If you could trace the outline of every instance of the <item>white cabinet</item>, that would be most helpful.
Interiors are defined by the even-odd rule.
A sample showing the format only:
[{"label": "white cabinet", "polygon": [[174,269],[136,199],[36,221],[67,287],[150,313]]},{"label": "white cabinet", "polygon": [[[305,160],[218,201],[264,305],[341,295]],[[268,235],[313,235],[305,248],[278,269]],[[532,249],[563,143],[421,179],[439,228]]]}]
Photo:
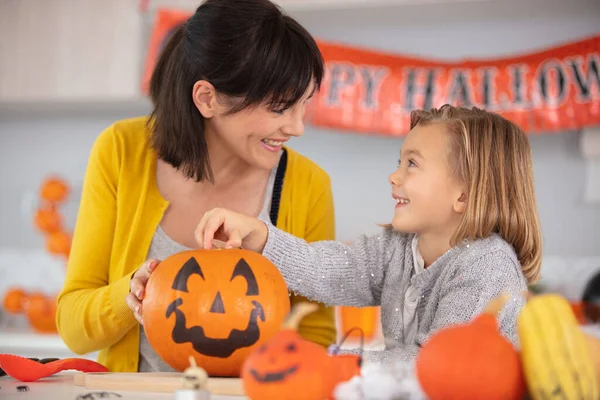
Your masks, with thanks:
[{"label": "white cabinet", "polygon": [[87,101],[95,102],[128,100],[140,98],[140,79],[145,46],[143,15],[139,10],[139,0],[0,0],[0,103],[72,102]]}]

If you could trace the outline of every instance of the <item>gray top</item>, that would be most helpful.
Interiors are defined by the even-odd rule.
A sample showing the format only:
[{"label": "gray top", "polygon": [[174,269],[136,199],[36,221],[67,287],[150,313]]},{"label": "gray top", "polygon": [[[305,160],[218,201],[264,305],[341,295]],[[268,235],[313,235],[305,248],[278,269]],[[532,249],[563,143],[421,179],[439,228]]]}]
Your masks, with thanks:
[{"label": "gray top", "polygon": [[[279,268],[290,290],[311,299],[330,305],[363,306],[381,306],[381,320],[386,349],[379,351],[365,351],[365,361],[378,362],[388,362],[400,359],[413,360],[419,349],[432,333],[449,325],[467,322],[483,310],[490,300],[503,292],[511,294],[512,298],[500,313],[498,319],[501,332],[517,347],[516,318],[525,301],[522,295],[527,286],[521,267],[513,247],[496,234],[473,242],[466,242],[449,250],[421,273],[415,274],[412,246],[413,234],[402,234],[388,228],[373,236],[362,236],[351,245],[333,241],[324,241],[308,244],[304,241],[282,231],[267,223],[269,234],[263,254]],[[418,326],[416,335],[411,343],[405,344],[403,317],[405,294],[410,286],[414,287],[418,294],[417,314]]]},{"label": "gray top", "polygon": [[[138,372],[173,372],[174,370],[159,357],[154,351],[150,345],[145,334],[144,329],[140,329],[139,358]],[[154,259],[163,260],[171,255],[191,249],[175,241],[167,235],[159,224],[153,237],[148,254],[147,259]],[[274,183],[277,169],[277,167],[271,171],[265,197],[265,201],[259,216],[261,220],[270,220],[269,216]]]}]

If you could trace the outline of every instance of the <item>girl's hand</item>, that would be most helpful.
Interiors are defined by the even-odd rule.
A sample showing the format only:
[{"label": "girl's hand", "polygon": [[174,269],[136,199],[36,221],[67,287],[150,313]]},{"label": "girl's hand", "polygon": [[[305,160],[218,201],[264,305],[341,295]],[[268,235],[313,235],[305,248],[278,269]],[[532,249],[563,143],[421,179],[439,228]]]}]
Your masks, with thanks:
[{"label": "girl's hand", "polygon": [[142,314],[142,305],[141,301],[143,300],[145,293],[145,287],[151,274],[159,263],[159,261],[154,259],[148,260],[135,272],[130,281],[130,292],[126,297],[126,304],[133,310],[135,318],[137,319],[139,323],[143,325]]},{"label": "girl's hand", "polygon": [[237,248],[242,247],[257,252],[262,252],[267,240],[268,230],[265,223],[256,218],[251,217],[221,208],[215,208],[205,213],[198,225],[195,232],[195,238],[200,248],[209,249],[213,248],[213,240],[221,240],[226,242],[225,248]]}]

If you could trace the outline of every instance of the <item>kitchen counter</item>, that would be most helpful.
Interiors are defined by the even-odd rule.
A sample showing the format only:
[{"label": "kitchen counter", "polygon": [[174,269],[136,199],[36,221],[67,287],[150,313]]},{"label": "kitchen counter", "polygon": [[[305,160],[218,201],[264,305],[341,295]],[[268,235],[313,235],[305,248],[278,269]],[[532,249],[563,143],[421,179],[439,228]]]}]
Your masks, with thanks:
[{"label": "kitchen counter", "polygon": [[90,353],[83,356],[77,355],[69,350],[58,334],[44,334],[36,333],[30,330],[14,329],[5,329],[0,331],[0,354],[4,353],[17,355],[25,357],[46,358],[65,358],[74,357],[87,358],[93,360],[97,360],[97,353]]}]

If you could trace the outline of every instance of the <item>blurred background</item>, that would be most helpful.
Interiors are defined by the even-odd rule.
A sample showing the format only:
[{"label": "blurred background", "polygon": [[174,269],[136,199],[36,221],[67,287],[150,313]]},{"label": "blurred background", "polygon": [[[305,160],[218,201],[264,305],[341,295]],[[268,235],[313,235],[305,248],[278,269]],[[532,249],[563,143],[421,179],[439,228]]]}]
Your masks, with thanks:
[{"label": "blurred background", "polygon": [[[61,241],[49,246],[48,237],[36,229],[35,220],[43,183],[55,175],[55,192],[63,181],[71,188],[60,208],[69,229],[74,226],[83,176],[91,146],[99,133],[118,119],[147,114],[150,108],[141,87],[148,64],[149,41],[157,22],[157,10],[164,9],[192,12],[200,2],[193,0],[0,0],[0,298],[12,288],[21,287],[28,296],[37,293],[51,298],[63,285],[65,257],[60,252]],[[280,4],[319,40],[368,51],[382,51],[394,55],[444,63],[475,59],[497,64],[495,60],[541,52],[600,36],[600,0],[279,0]],[[558,291],[577,303],[588,281],[600,268],[600,48],[598,39],[576,50],[574,56],[592,54],[586,71],[589,93],[585,122],[572,112],[555,110],[542,118],[570,121],[566,128],[530,131],[537,199],[544,237],[544,256],[541,285],[547,290]],[[395,168],[403,136],[365,127],[353,130],[351,126],[307,123],[303,138],[291,141],[288,145],[315,161],[330,174],[334,195],[338,240],[351,240],[363,233],[376,232],[378,223],[389,221],[394,209],[386,176]],[[24,314],[10,314],[3,310],[0,316],[0,351],[53,357],[68,353],[56,335],[34,330]],[[351,317],[376,326],[376,312],[364,312]]]}]

